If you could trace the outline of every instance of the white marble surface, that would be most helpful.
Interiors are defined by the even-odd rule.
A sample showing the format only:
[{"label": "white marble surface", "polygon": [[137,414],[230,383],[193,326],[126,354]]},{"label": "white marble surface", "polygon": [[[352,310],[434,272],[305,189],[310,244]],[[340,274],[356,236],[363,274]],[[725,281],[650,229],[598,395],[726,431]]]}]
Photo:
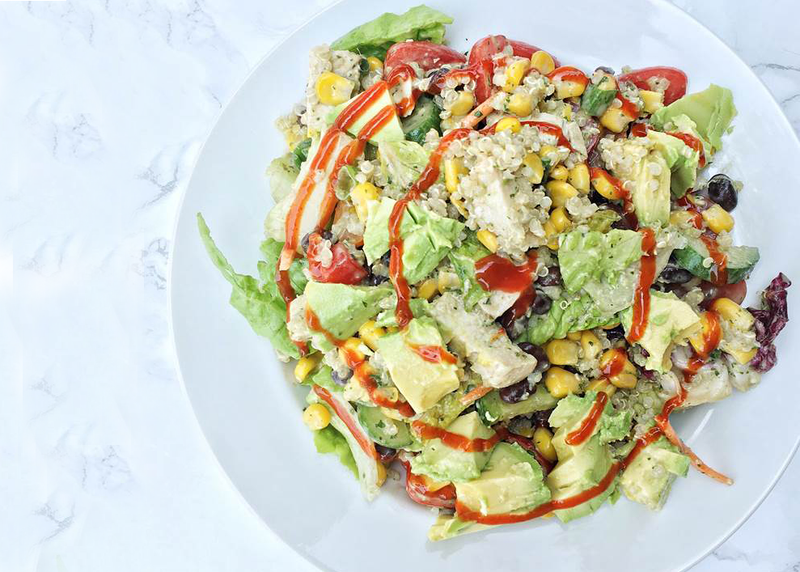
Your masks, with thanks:
[{"label": "white marble surface", "polygon": [[[69,2],[0,2],[0,302],[0,570],[78,572],[312,570],[310,566],[279,542],[240,500],[215,462],[179,386],[168,336],[166,282],[172,227],[178,203],[204,136],[239,84],[270,48],[330,1],[296,0],[279,9],[277,0],[110,0]],[[800,130],[800,4],[795,0],[752,2],[726,0],[674,0],[679,5],[715,31],[748,62],[776,96],[796,129]],[[770,497],[741,530],[695,568],[703,572],[800,570],[800,464],[795,461]]]}]

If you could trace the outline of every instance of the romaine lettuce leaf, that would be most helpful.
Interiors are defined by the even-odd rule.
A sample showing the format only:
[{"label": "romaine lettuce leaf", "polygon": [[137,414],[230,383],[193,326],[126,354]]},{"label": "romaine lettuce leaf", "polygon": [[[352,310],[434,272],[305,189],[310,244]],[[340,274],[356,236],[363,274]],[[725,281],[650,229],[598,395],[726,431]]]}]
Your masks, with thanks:
[{"label": "romaine lettuce leaf", "polygon": [[554,300],[548,313],[542,316],[534,315],[529,319],[527,334],[528,341],[536,345],[541,345],[550,340],[564,338],[568,333],[612,324],[618,320],[617,315],[602,312],[587,293],[582,295],[565,294],[561,298]]},{"label": "romaine lettuce leaf", "polygon": [[355,460],[345,437],[331,425],[329,425],[323,429],[314,432],[314,442],[317,452],[321,454],[332,453],[337,455],[342,464],[350,470],[357,479],[358,477],[358,471]]},{"label": "romaine lettuce leaf", "polygon": [[475,262],[490,254],[490,251],[477,240],[476,233],[470,231],[465,239],[459,247],[449,252],[448,256],[456,273],[462,281],[463,287],[464,305],[465,309],[470,310],[482,300],[490,296],[491,292],[483,289],[475,279]]},{"label": "romaine lettuce leaf", "polygon": [[400,141],[381,141],[378,146],[381,168],[391,184],[396,185],[403,189],[410,187],[418,178],[428,163],[429,153],[419,144],[412,141],[404,140]]}]

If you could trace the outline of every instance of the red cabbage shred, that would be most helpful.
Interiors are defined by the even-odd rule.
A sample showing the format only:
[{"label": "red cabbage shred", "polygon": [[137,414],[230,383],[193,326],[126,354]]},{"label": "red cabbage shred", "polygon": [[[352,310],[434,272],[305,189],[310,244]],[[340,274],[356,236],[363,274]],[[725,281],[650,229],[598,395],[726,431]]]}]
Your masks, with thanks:
[{"label": "red cabbage shred", "polygon": [[762,293],[762,309],[749,308],[750,313],[755,317],[755,326],[756,338],[761,347],[749,364],[756,370],[763,373],[772,369],[777,362],[776,349],[773,342],[788,321],[787,288],[791,285],[791,281],[781,272]]}]

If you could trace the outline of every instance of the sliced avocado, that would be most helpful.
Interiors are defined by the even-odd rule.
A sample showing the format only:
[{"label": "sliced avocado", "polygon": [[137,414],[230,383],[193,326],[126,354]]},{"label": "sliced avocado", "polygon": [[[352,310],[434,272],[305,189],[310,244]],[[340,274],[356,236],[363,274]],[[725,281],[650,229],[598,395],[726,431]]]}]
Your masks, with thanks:
[{"label": "sliced avocado", "polygon": [[425,141],[427,133],[433,128],[441,135],[440,118],[440,109],[434,102],[433,98],[427,95],[422,95],[417,101],[414,110],[409,117],[402,120],[402,127],[407,139],[422,145]]},{"label": "sliced avocado", "polygon": [[552,396],[543,383],[539,384],[528,398],[513,404],[504,402],[500,397],[499,391],[493,390],[476,402],[476,409],[482,421],[488,426],[522,415],[527,415],[535,412],[548,410],[556,406],[558,399]]},{"label": "sliced avocado", "polygon": [[643,448],[621,475],[619,483],[627,497],[631,500],[643,504],[652,510],[659,510],[663,505],[670,491],[672,483],[677,476],[686,477],[691,460],[663,437]]},{"label": "sliced avocado", "polygon": [[532,509],[550,500],[551,494],[544,482],[542,468],[534,458],[517,444],[499,443],[494,449],[485,468],[478,478],[468,481],[455,483],[457,499],[466,507],[483,515],[500,514]]},{"label": "sliced avocado", "polygon": [[652,124],[659,130],[670,130],[670,126],[676,117],[682,115],[688,116],[695,124],[698,132],[704,140],[710,144],[714,152],[722,148],[721,136],[728,131],[731,123],[737,112],[733,102],[732,92],[726,88],[711,84],[706,90],[686,95],[669,105],[658,110],[651,118]]},{"label": "sliced avocado", "polygon": [[488,529],[493,527],[473,522],[460,520],[457,516],[440,513],[428,533],[428,539],[433,542],[450,539],[463,534],[475,532]]},{"label": "sliced avocado", "polygon": [[[385,298],[392,295],[392,289],[388,286],[377,287],[355,286],[331,283],[323,283],[311,281],[307,285],[304,292],[308,306],[318,318],[321,327],[339,340],[344,340],[355,334],[360,326],[380,311],[380,302]],[[313,338],[313,345],[321,351],[327,351],[334,346],[321,334],[317,333]]]},{"label": "sliced avocado", "polygon": [[[449,447],[441,439],[436,438],[424,441],[422,452],[411,460],[411,466],[414,473],[428,476],[439,481],[463,482],[479,477],[491,454],[491,451],[483,451],[469,452]],[[458,418],[447,427],[447,431],[471,439],[489,439],[496,435],[494,431],[482,424],[475,411]]]},{"label": "sliced avocado", "polygon": [[[759,250],[755,247],[743,246],[734,246],[725,250],[726,259],[727,283],[732,284],[748,278],[760,258]],[[688,240],[688,245],[681,249],[675,250],[673,254],[678,265],[704,280],[711,280],[712,266],[707,266],[703,263],[709,256],[709,252],[702,240],[693,238]]]},{"label": "sliced avocado", "polygon": [[405,447],[412,443],[413,439],[407,424],[403,422],[390,418],[383,413],[379,407],[370,407],[361,405],[357,408],[359,421],[364,427],[372,439],[379,444],[388,447],[396,449]]},{"label": "sliced avocado", "polygon": [[651,226],[655,225],[667,226],[670,214],[671,180],[670,170],[662,154],[656,151],[651,151],[643,159],[636,163],[634,170],[634,184],[631,194],[631,198],[636,216],[641,224]]},{"label": "sliced avocado", "polygon": [[381,168],[390,183],[405,189],[411,186],[417,179],[428,163],[429,153],[418,143],[402,140],[404,141],[388,141],[379,143],[378,148]]},{"label": "sliced avocado", "polygon": [[459,247],[452,250],[448,253],[448,257],[463,285],[464,307],[470,311],[477,303],[489,297],[491,293],[480,286],[475,277],[475,262],[492,253],[478,240],[475,232],[469,231]]},{"label": "sliced avocado", "polygon": [[671,191],[674,196],[681,197],[690,189],[694,188],[699,162],[699,152],[686,145],[681,139],[665,133],[651,130],[647,135],[650,140],[654,142],[654,148],[660,152],[665,160],[671,172]]},{"label": "sliced avocado", "polygon": [[[383,109],[388,106],[395,107],[388,89],[383,92],[381,96],[370,105],[347,130],[352,136],[357,136],[358,132]],[[370,143],[377,144],[381,142],[392,141],[403,141],[405,137],[398,115],[395,113],[369,140]],[[358,95],[332,109],[326,120],[329,125],[333,123],[336,118]]]},{"label": "sliced avocado", "polygon": [[[385,310],[379,314],[375,319],[377,326],[385,328],[390,327],[396,327],[397,325],[395,310],[394,304],[390,309]],[[417,318],[428,316],[429,312],[428,311],[429,303],[427,300],[420,298],[413,298],[408,302],[413,316]]]},{"label": "sliced avocado", "polygon": [[[688,304],[679,299],[672,293],[664,293],[651,289],[649,315],[643,336],[636,342],[649,353],[645,364],[645,368],[663,373],[670,371],[671,365],[670,355],[674,345],[682,343],[700,327],[700,318]],[[633,312],[630,308],[621,314],[621,321],[627,337],[630,332]]]},{"label": "sliced avocado", "polygon": [[443,361],[436,363],[424,359],[414,350],[414,346],[425,346],[444,347],[444,341],[434,321],[429,318],[414,318],[405,329],[396,333],[383,336],[377,341],[377,350],[387,366],[393,382],[415,411],[421,413],[436,404],[441,398],[459,387],[459,381],[456,364]]}]

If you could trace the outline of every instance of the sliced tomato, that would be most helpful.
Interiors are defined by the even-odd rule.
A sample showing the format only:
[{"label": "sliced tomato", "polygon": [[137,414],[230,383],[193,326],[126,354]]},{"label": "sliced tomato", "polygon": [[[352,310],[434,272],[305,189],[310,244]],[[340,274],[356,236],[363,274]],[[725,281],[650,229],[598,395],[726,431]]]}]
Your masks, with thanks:
[{"label": "sliced tomato", "polygon": [[320,252],[323,240],[319,234],[313,233],[309,238],[309,243],[306,253],[309,264],[309,271],[313,278],[319,282],[358,285],[368,274],[365,268],[356,261],[343,244],[337,243],[331,247],[332,261],[327,267],[320,261]]},{"label": "sliced tomato", "polygon": [[425,71],[453,64],[463,64],[467,58],[461,53],[449,47],[427,41],[413,41],[411,42],[400,42],[393,45],[388,49],[384,64],[385,69],[389,70],[400,64],[415,62]]},{"label": "sliced tomato", "polygon": [[664,104],[669,105],[686,94],[688,78],[682,70],[673,67],[661,66],[638,69],[619,76],[618,81],[630,81],[640,89],[649,90],[653,89],[649,81],[657,78],[666,79],[669,83],[664,95]]},{"label": "sliced tomato", "polygon": [[546,76],[552,81],[569,81],[581,84],[585,86],[589,83],[589,79],[583,71],[571,66],[561,66],[556,68],[549,74]]},{"label": "sliced tomato", "polygon": [[[520,57],[530,58],[536,51],[542,51],[541,49],[528,43],[514,40],[508,40],[508,42],[512,47],[514,55]],[[551,54],[556,67],[560,66],[559,61]]]},{"label": "sliced tomato", "polygon": [[469,51],[468,65],[472,66],[482,61],[489,60],[495,55],[503,50],[509,42],[504,35],[490,35],[478,40]]},{"label": "sliced tomato", "polygon": [[636,123],[631,124],[630,129],[630,136],[635,137],[646,137],[648,129],[646,123]]},{"label": "sliced tomato", "polygon": [[415,502],[428,506],[452,509],[455,507],[456,497],[456,493],[454,485],[450,484],[435,491],[429,491],[426,486],[423,478],[411,472],[410,465],[406,460],[403,464],[406,470],[406,491],[409,497]]}]

